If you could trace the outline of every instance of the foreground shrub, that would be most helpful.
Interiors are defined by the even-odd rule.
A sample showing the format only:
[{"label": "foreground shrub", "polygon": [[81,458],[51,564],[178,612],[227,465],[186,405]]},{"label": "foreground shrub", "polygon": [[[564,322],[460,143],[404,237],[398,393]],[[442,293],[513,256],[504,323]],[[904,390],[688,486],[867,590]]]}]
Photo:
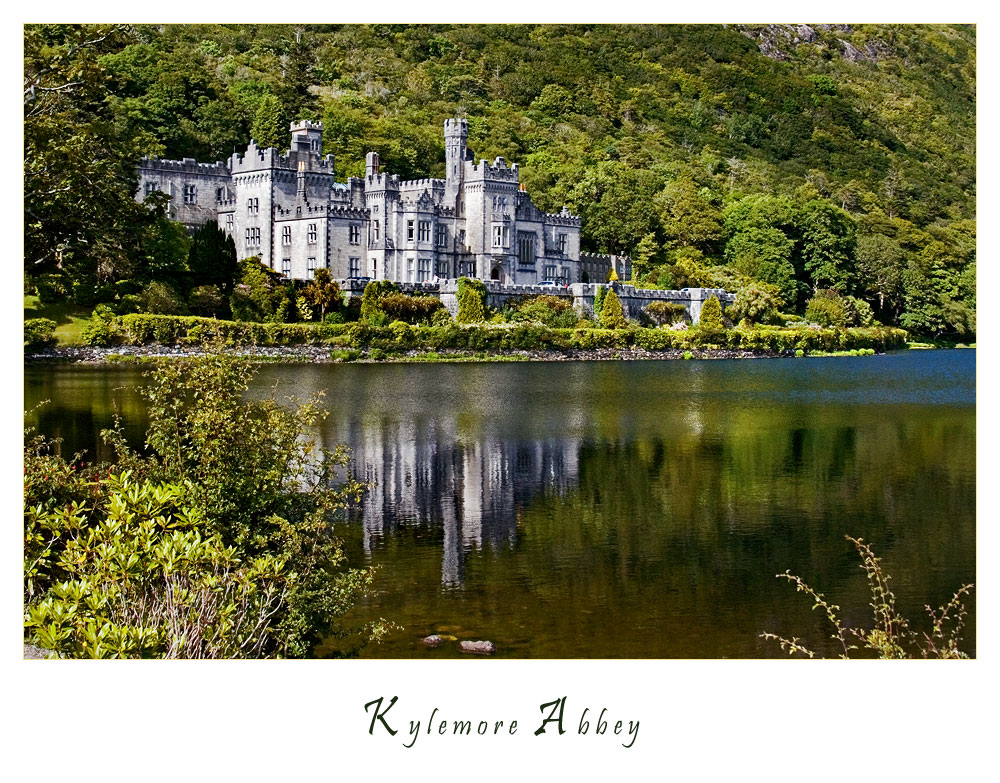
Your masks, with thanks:
[{"label": "foreground shrub", "polygon": [[[930,631],[918,633],[911,628],[909,621],[897,611],[895,595],[889,586],[891,577],[884,572],[881,561],[864,541],[846,536],[854,545],[862,560],[861,567],[865,572],[871,594],[874,624],[870,630],[845,625],[839,614],[840,607],[827,601],[824,595],[817,592],[801,578],[787,571],[776,576],[786,579],[796,585],[797,591],[806,593],[813,602],[813,608],[823,609],[834,631],[832,638],[837,640],[842,651],[839,657],[850,658],[852,652],[864,650],[882,659],[919,658],[968,658],[959,648],[966,615],[965,599],[971,595],[974,584],[962,585],[947,603],[936,610],[926,607],[930,620]],[[760,638],[776,641],[782,649],[791,655],[797,653],[812,658],[817,654],[805,646],[799,638],[788,639],[765,631]]]},{"label": "foreground shrub", "polygon": [[54,321],[44,318],[25,319],[23,328],[25,349],[35,349],[47,347],[55,343],[54,332],[56,325]]},{"label": "foreground shrub", "polygon": [[144,452],[131,450],[120,430],[103,433],[117,455],[117,466],[110,472],[81,478],[39,439],[25,438],[25,639],[70,656],[139,655],[190,657],[306,656],[321,638],[357,632],[360,644],[376,638],[386,629],[380,622],[359,630],[340,627],[340,619],[372,585],[373,571],[346,568],[342,544],[330,533],[330,520],[359,498],[363,487],[349,474],[346,449],[321,450],[308,438],[323,417],[317,398],[290,408],[273,400],[247,401],[244,396],[254,371],[246,360],[216,355],[158,363],[144,392],[150,408]]},{"label": "foreground shrub", "polygon": [[[197,508],[188,507],[186,486],[135,480],[127,473],[107,475],[97,504],[75,504],[53,511],[26,507],[25,521],[26,574],[30,572],[35,588],[46,587],[45,593],[26,607],[25,627],[34,643],[68,657],[125,657],[216,658],[256,657],[276,647],[275,625],[290,588],[283,557],[270,555],[242,562],[234,548],[225,546]],[[54,548],[60,551],[58,563],[51,558]]]}]

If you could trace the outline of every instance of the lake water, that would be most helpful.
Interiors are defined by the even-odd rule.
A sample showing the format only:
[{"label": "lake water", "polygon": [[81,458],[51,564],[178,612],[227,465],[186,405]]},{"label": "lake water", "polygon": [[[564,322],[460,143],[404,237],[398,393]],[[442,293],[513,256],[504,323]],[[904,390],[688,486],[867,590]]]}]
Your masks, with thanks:
[{"label": "lake water", "polygon": [[[327,445],[343,442],[352,446],[356,474],[373,484],[355,518],[337,525],[353,564],[379,565],[380,595],[358,607],[351,620],[384,617],[402,626],[385,643],[363,650],[363,657],[434,658],[459,656],[453,643],[432,650],[420,638],[436,632],[497,643],[499,657],[588,658],[783,658],[777,646],[758,638],[763,630],[798,637],[822,654],[837,654],[823,615],[778,574],[790,569],[841,607],[846,624],[871,626],[865,575],[846,535],[865,538],[883,559],[901,609],[918,629],[927,628],[923,605],[942,605],[962,583],[975,581],[975,351],[908,351],[884,356],[761,360],[427,364],[268,365],[261,368],[253,392],[300,396],[323,390],[331,415],[318,436]],[[47,434],[64,438],[64,454],[84,447],[100,458],[111,457],[96,437],[118,408],[132,440],[141,440],[145,414],[136,387],[143,382],[141,367],[26,366],[25,409],[51,401],[29,417]],[[974,600],[962,647],[975,653]],[[332,640],[319,653],[338,649]]]}]

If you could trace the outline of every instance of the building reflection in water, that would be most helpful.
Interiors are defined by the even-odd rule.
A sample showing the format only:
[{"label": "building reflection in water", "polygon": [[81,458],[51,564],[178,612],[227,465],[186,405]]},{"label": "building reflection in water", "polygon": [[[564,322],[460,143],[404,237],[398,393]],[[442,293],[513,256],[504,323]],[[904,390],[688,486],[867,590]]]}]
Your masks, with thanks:
[{"label": "building reflection in water", "polygon": [[569,438],[503,442],[480,433],[476,439],[461,436],[454,421],[430,419],[400,421],[387,418],[375,420],[354,421],[339,437],[352,447],[352,463],[357,477],[369,484],[361,505],[365,552],[371,553],[381,539],[408,525],[432,529],[440,525],[443,533],[441,580],[446,587],[463,583],[465,553],[487,547],[498,549],[516,545],[518,511],[540,493],[563,495],[578,482],[579,439]]}]

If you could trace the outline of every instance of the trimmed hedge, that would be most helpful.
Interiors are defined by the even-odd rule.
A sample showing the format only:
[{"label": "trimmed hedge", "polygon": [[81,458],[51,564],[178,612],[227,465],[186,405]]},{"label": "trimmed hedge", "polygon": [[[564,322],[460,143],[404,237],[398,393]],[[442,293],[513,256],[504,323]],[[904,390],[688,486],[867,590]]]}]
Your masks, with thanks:
[{"label": "trimmed hedge", "polygon": [[218,337],[231,345],[268,345],[327,344],[337,349],[377,350],[386,354],[414,350],[466,350],[471,351],[601,349],[621,349],[633,346],[650,351],[681,350],[715,347],[739,350],[824,352],[871,348],[882,351],[906,347],[907,334],[904,330],[884,326],[846,329],[825,329],[810,327],[783,328],[762,326],[742,327],[710,333],[696,328],[676,330],[657,328],[606,329],[598,328],[551,328],[536,322],[497,324],[461,324],[450,322],[435,326],[412,325],[399,320],[382,327],[361,321],[345,324],[283,324],[226,321],[202,317],[130,314],[109,319],[95,344],[200,344]]}]

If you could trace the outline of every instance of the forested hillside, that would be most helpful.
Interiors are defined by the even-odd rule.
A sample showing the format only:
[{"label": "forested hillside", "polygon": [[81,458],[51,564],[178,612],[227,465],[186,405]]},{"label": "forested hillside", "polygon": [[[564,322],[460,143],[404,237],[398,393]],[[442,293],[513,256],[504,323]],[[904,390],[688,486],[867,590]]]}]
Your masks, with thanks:
[{"label": "forested hillside", "polygon": [[25,28],[26,269],[29,279],[56,272],[99,285],[130,277],[154,279],[158,271],[186,263],[177,238],[148,214],[127,205],[133,161],[141,154],[219,160],[245,147],[251,135],[261,145],[287,145],[289,121],[304,118],[324,121],[324,152],[336,155],[339,178],[362,173],[365,151],[379,151],[384,169],[408,177],[444,176],[443,120],[459,114],[469,119],[469,145],[478,158],[504,157],[520,164],[521,177],[536,204],[550,211],[565,205],[582,216],[584,248],[632,255],[637,278],[652,286],[767,284],[782,297],[785,312],[801,312],[817,291],[830,292],[856,314],[867,305],[876,319],[930,336],[975,333],[975,200],[976,32],[969,26],[855,25],[767,26],[407,25],[203,26],[122,27],[34,26]]}]

